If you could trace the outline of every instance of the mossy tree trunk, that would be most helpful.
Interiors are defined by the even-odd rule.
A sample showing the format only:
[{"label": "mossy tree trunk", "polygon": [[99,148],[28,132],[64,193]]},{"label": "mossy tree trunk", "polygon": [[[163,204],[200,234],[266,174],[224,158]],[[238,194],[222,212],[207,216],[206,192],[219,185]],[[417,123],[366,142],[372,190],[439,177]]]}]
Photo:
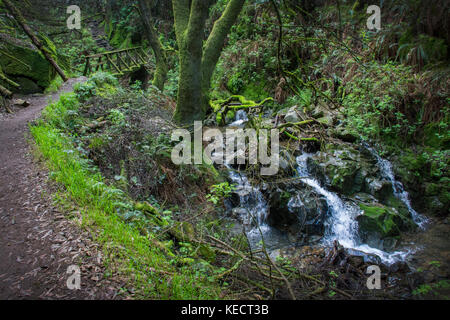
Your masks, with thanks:
[{"label": "mossy tree trunk", "polygon": [[203,119],[209,104],[208,94],[210,87],[211,78],[223,48],[224,41],[242,8],[245,0],[230,0],[225,10],[220,18],[216,21],[204,47],[203,46],[204,30],[210,6],[213,2],[209,0],[172,0],[175,22],[175,30],[179,51],[180,71],[177,104],[174,119],[177,123],[184,124],[193,124],[193,121]]},{"label": "mossy tree trunk", "polygon": [[20,12],[14,5],[11,1],[7,0],[2,0],[3,3],[14,18],[34,44],[41,52],[47,60],[53,67],[60,76],[65,83],[68,79],[63,70],[59,66],[50,53],[44,46],[40,40],[34,35],[32,31],[28,26],[24,18]]},{"label": "mossy tree trunk", "polygon": [[222,16],[215,22],[212,30],[205,44],[203,52],[202,63],[202,105],[207,107],[209,103],[209,92],[211,83],[211,79],[223,49],[223,44],[233,25],[236,21],[240,13],[245,2],[245,0],[230,0]]},{"label": "mossy tree trunk", "polygon": [[154,27],[149,4],[149,0],[139,0],[139,7],[141,19],[146,33],[146,36],[153,51],[155,55],[156,64],[156,68],[153,80],[153,84],[162,91],[164,89],[164,85],[167,78],[167,72],[168,70],[166,57],[160,41],[158,37],[157,32]]}]

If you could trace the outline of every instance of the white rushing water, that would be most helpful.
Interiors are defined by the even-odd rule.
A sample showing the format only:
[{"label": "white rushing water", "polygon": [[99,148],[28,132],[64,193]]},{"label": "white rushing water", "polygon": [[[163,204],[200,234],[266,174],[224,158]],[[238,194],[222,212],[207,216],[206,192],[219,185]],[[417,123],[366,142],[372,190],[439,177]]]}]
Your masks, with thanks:
[{"label": "white rushing water", "polygon": [[[269,205],[261,191],[258,187],[252,185],[245,174],[232,168],[230,164],[224,163],[228,170],[229,177],[235,187],[235,191],[239,196],[239,207],[235,208],[239,210],[238,214],[245,228],[248,239],[252,248],[256,249],[261,247],[261,241],[263,241],[267,249],[276,249],[288,244],[287,236],[274,228],[268,225],[267,220],[269,212]],[[235,117],[235,121],[229,124],[228,127],[244,127],[249,120],[247,114],[244,110],[238,110]]]},{"label": "white rushing water", "polygon": [[384,263],[391,264],[400,260],[404,260],[409,253],[408,251],[398,251],[389,253],[362,243],[358,235],[358,225],[355,217],[360,213],[360,209],[355,206],[345,202],[336,194],[327,190],[321,186],[320,182],[310,175],[307,168],[307,159],[313,155],[305,153],[297,158],[298,169],[298,173],[304,183],[310,186],[319,194],[325,198],[329,208],[329,215],[327,219],[326,229],[323,241],[325,245],[332,245],[336,239],[340,244],[346,248],[356,249],[365,253],[378,255]]},{"label": "white rushing water", "polygon": [[243,174],[239,172],[235,171],[228,165],[226,165],[229,171],[229,176],[235,186],[235,190],[239,196],[240,200],[240,207],[246,210],[246,215],[243,217],[241,217],[245,225],[249,225],[253,224],[262,227],[266,225],[267,216],[269,211],[267,202],[259,189],[252,186],[249,181],[247,177]]},{"label": "white rushing water", "polygon": [[375,158],[383,178],[388,180],[391,182],[394,194],[399,200],[403,202],[408,209],[411,214],[413,221],[422,229],[424,228],[427,221],[427,219],[412,208],[411,202],[408,193],[400,182],[396,180],[393,171],[392,164],[388,160],[381,158],[375,150],[367,144],[365,142],[363,145]]},{"label": "white rushing water", "polygon": [[228,126],[233,127],[241,127],[247,123],[249,119],[248,118],[247,113],[243,110],[242,109],[237,111],[235,117],[235,121],[229,124]]},{"label": "white rushing water", "polygon": [[252,249],[260,249],[263,241],[268,250],[278,249],[278,248],[289,245],[286,235],[280,231],[268,225],[267,221],[269,210],[269,206],[264,196],[258,187],[252,186],[245,174],[238,171],[234,171],[230,166],[226,164],[229,174],[230,179],[235,186],[235,191],[239,196],[239,200],[240,204],[238,208],[239,210],[240,219],[245,227],[246,234]]},{"label": "white rushing water", "polygon": [[[329,246],[336,240],[346,248],[353,249],[380,257],[383,263],[391,264],[397,261],[402,261],[412,252],[407,251],[386,252],[363,243],[359,238],[358,225],[356,218],[361,212],[360,208],[352,203],[343,201],[337,194],[328,190],[308,172],[307,159],[313,155],[305,153],[297,158],[298,174],[304,183],[308,185],[325,198],[329,209],[327,220],[325,225],[326,229],[323,240],[323,244]],[[287,238],[284,234],[268,225],[267,220],[269,212],[269,205],[258,187],[252,185],[247,177],[243,173],[233,170],[229,164],[224,164],[228,169],[230,179],[236,188],[240,204],[238,208],[240,217],[246,229],[246,233],[252,247],[260,247],[262,239],[268,248],[279,248],[286,244]],[[417,213],[412,207],[407,193],[401,184],[395,180],[391,165],[389,161],[382,159],[371,147],[365,146],[376,158],[383,177],[391,181],[395,196],[405,203],[416,223],[422,225],[424,218]],[[235,127],[245,126],[248,119],[246,111],[238,110],[235,121],[228,126]],[[289,205],[293,205],[296,198],[292,198]]]}]

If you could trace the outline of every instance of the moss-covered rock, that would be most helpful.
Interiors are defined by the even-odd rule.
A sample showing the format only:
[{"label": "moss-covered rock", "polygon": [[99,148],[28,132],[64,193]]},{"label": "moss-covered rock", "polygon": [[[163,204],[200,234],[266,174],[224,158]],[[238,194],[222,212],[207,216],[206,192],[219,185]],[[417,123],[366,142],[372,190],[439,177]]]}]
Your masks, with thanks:
[{"label": "moss-covered rock", "polygon": [[324,148],[324,152],[320,152],[313,156],[307,163],[309,172],[324,184],[328,184],[333,190],[346,195],[350,195],[364,190],[366,177],[373,171],[373,165],[354,148],[350,145],[344,144],[329,144]]},{"label": "moss-covered rock", "polygon": [[30,79],[22,77],[13,77],[14,81],[20,85],[20,87],[12,87],[11,90],[14,93],[29,94],[40,93],[42,92],[42,88],[34,81]]},{"label": "moss-covered rock", "polygon": [[53,68],[40,52],[28,48],[10,44],[6,44],[6,50],[7,54],[0,53],[1,58],[0,63],[4,73],[13,79],[28,79],[28,82],[24,82],[24,90],[31,90],[30,81],[35,83],[42,91],[50,85],[51,81],[55,78],[56,74]]},{"label": "moss-covered rock", "polygon": [[359,204],[360,208],[363,212],[363,213],[357,217],[358,225],[359,223],[360,232],[364,235],[375,233],[377,235],[381,238],[392,237],[396,237],[400,235],[400,230],[399,226],[402,222],[402,220],[398,213],[390,208],[380,205],[371,205]]},{"label": "moss-covered rock", "polygon": [[393,195],[393,191],[392,184],[390,181],[382,180],[372,177],[366,177],[365,182],[365,190],[372,195],[378,199],[382,201],[384,201]]},{"label": "moss-covered rock", "polygon": [[357,141],[358,140],[358,136],[352,132],[347,128],[343,126],[337,126],[336,128],[332,128],[330,132],[331,136],[342,140],[343,141],[353,143]]}]

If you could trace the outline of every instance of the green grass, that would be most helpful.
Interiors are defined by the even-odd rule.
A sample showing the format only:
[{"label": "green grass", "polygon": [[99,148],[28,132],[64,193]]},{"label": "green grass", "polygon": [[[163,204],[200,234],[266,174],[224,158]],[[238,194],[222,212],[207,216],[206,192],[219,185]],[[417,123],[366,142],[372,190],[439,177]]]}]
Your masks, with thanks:
[{"label": "green grass", "polygon": [[95,241],[103,246],[103,250],[109,258],[106,263],[109,268],[113,266],[129,280],[129,287],[141,298],[164,299],[216,299],[220,293],[220,286],[205,275],[188,266],[181,266],[176,257],[170,259],[161,249],[154,245],[153,235],[144,235],[136,228],[126,223],[117,213],[118,208],[126,206],[132,206],[132,200],[120,190],[107,185],[98,170],[90,165],[87,159],[82,156],[74,147],[71,135],[60,127],[68,128],[75,120],[78,107],[78,103],[74,94],[65,94],[59,101],[48,106],[43,114],[43,118],[30,128],[39,151],[45,160],[48,168],[51,172],[50,177],[65,188],[59,199],[65,198],[76,205],[81,213],[82,226],[92,232]]}]

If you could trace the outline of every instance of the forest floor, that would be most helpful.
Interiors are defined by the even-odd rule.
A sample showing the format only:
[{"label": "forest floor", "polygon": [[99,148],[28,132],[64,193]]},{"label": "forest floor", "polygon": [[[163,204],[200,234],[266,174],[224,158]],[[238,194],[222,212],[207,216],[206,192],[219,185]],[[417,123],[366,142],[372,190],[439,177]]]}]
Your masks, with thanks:
[{"label": "forest floor", "polygon": [[[30,102],[30,106],[16,110],[14,114],[0,119],[0,183],[0,299],[115,299],[122,286],[118,280],[104,277],[105,270],[99,246],[91,240],[91,235],[80,227],[75,219],[70,219],[55,206],[51,198],[55,188],[48,181],[48,174],[41,164],[34,160],[32,144],[28,143],[28,123],[36,119],[50,100],[56,101],[61,93],[72,91],[73,85],[83,79],[70,79],[58,92],[51,95],[29,95],[20,98]],[[78,265],[81,270],[81,290],[70,290],[66,282],[72,273],[67,273],[69,265]]]}]

